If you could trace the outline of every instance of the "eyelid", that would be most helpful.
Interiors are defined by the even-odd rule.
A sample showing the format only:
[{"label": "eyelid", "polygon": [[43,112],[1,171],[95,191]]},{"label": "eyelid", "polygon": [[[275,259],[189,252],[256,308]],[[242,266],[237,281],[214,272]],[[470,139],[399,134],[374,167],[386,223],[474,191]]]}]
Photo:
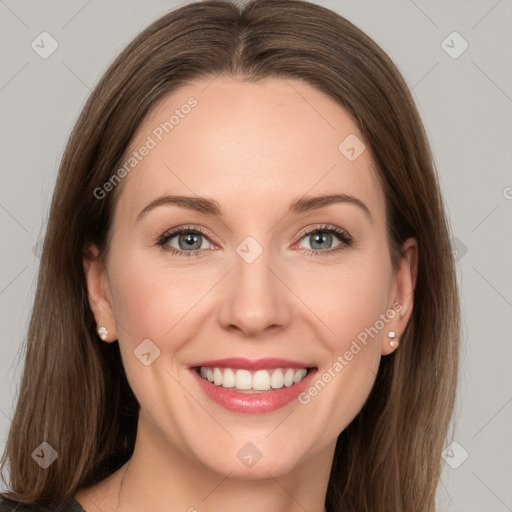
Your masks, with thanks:
[{"label": "eyelid", "polygon": [[338,226],[327,224],[321,224],[314,226],[310,226],[301,231],[298,236],[298,242],[293,245],[292,248],[296,248],[304,238],[318,232],[327,232],[334,235],[339,240],[339,244],[332,248],[324,250],[302,248],[301,252],[306,255],[311,257],[322,256],[326,257],[338,255],[343,251],[353,246],[354,238],[344,229]]},{"label": "eyelid", "polygon": [[[333,232],[339,237],[345,237],[348,241],[352,242],[353,238],[346,230],[342,228],[337,226],[324,223],[312,226],[309,226],[300,231],[298,235],[299,241],[307,235],[310,235],[316,232],[320,232],[324,231]],[[326,252],[325,250],[321,252]]]},{"label": "eyelid", "polygon": [[[324,231],[333,233],[340,240],[340,244],[334,248],[324,250],[320,250],[303,248],[302,251],[312,255],[332,254],[351,245],[355,239],[344,229],[337,226],[324,223],[306,227],[302,229],[297,236],[299,240],[291,246],[294,248],[301,242],[304,237],[315,233]],[[196,232],[203,236],[212,243],[218,245],[210,239],[211,235],[202,227],[190,225],[181,225],[167,231],[158,238],[156,245],[161,246],[162,250],[169,252],[173,254],[185,255],[185,257],[198,256],[208,249],[195,249],[191,251],[186,251],[172,247],[164,248],[168,241],[183,232]]]},{"label": "eyelid", "polygon": [[[212,235],[207,232],[204,228],[198,226],[188,225],[182,225],[170,229],[166,231],[160,236],[158,238],[157,243],[162,242],[162,246],[167,241],[184,232],[196,232],[207,238],[210,242],[214,244],[219,245],[211,240]],[[203,250],[195,250],[195,252]],[[194,252],[192,251],[185,251],[188,252]]]}]

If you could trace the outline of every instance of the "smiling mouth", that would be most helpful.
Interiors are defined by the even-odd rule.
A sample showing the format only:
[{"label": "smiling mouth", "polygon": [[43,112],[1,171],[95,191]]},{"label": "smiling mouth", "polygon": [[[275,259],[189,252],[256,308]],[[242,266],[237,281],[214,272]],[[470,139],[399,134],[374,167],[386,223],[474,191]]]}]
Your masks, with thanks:
[{"label": "smiling mouth", "polygon": [[292,387],[302,381],[314,368],[295,368],[289,367],[277,368],[270,370],[265,369],[255,370],[240,369],[234,368],[208,367],[203,366],[192,368],[200,377],[214,385],[238,393],[259,393],[265,391],[277,391],[280,389]]}]

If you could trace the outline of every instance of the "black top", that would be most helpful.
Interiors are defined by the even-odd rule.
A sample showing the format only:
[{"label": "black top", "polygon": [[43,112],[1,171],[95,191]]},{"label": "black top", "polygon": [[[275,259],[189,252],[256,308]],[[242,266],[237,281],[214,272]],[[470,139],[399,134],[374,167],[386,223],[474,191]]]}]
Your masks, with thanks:
[{"label": "black top", "polygon": [[[44,512],[42,509],[36,508],[33,505],[31,506],[15,501],[10,500],[4,497],[0,498],[0,512]],[[85,512],[81,505],[74,499],[61,511],[64,512]]]}]

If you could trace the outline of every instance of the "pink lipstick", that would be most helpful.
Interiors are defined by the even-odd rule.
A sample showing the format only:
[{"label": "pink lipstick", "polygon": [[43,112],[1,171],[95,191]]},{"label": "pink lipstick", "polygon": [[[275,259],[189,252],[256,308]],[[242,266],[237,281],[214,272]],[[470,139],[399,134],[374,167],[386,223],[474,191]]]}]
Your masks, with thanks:
[{"label": "pink lipstick", "polygon": [[314,365],[286,359],[276,358],[267,358],[255,360],[251,360],[244,358],[229,358],[205,361],[191,365],[189,369],[203,392],[213,401],[229,411],[239,413],[260,414],[274,411],[287,405],[296,399],[309,386],[318,368]]}]

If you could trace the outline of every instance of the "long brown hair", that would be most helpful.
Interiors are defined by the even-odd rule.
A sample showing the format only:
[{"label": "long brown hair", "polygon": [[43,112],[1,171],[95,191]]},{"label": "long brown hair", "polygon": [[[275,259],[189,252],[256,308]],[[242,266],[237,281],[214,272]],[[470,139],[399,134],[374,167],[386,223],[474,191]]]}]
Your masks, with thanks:
[{"label": "long brown hair", "polygon": [[[73,130],[63,156],[52,201],[41,260],[34,305],[26,341],[27,349],[17,404],[1,464],[10,463],[10,490],[4,497],[58,511],[80,490],[108,476],[132,457],[139,405],[127,382],[117,343],[100,343],[89,304],[83,266],[84,247],[93,241],[105,254],[117,189],[99,201],[93,192],[109,180],[122,161],[134,133],[149,112],[165,95],[190,81],[204,77],[235,76],[251,82],[266,77],[301,79],[343,104],[357,122],[371,153],[385,193],[388,237],[394,264],[399,260],[401,244],[409,237],[416,237],[420,251],[412,315],[396,352],[382,358],[374,387],[362,410],[338,438],[325,503],[330,511],[375,512],[434,512],[435,496],[441,470],[441,457],[455,402],[459,354],[459,303],[449,228],[431,152],[423,126],[407,86],[397,68],[379,46],[349,21],[324,7],[301,0],[253,0],[241,6],[227,0],[208,0],[185,5],[159,18],[130,43],[108,69],[91,94]],[[58,452],[58,459],[45,470],[33,461],[32,453],[44,440]]]}]

